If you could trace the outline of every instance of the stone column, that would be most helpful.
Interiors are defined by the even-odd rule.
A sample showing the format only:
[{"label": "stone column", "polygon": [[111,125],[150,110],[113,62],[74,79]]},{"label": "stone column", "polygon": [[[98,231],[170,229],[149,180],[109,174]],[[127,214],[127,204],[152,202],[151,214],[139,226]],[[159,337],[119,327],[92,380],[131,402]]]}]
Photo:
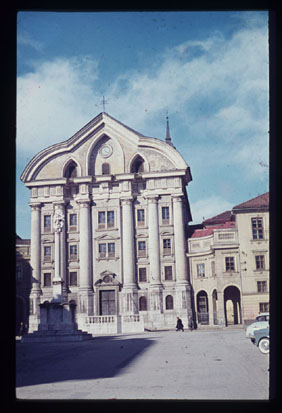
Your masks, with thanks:
[{"label": "stone column", "polygon": [[185,236],[184,219],[182,197],[178,196],[173,198],[173,211],[174,233],[175,250],[176,274],[176,279],[177,283],[183,284],[187,285],[188,283],[187,258],[186,257],[185,245],[186,241]]},{"label": "stone column", "polygon": [[135,270],[135,243],[134,230],[133,213],[132,198],[121,198],[122,206],[122,239],[123,261],[123,288],[122,297],[123,305],[123,313],[127,314],[131,314],[138,313],[138,302],[136,281]]},{"label": "stone column", "polygon": [[182,196],[173,196],[173,213],[174,235],[175,264],[176,280],[176,302],[175,306],[178,312],[184,320],[183,320],[185,324],[188,323],[188,317],[191,313],[191,297],[190,286],[188,280],[188,273],[186,252],[185,243],[186,245],[185,231],[185,227],[183,209],[183,200]]},{"label": "stone column", "polygon": [[41,203],[30,203],[31,209],[31,237],[30,248],[32,276],[31,283],[32,283],[32,287],[30,295],[30,305],[29,328],[29,332],[32,332],[38,329],[38,326],[40,322],[40,295],[42,294],[41,287]]},{"label": "stone column", "polygon": [[85,313],[88,315],[93,315],[93,291],[91,273],[91,233],[90,210],[90,200],[80,200],[76,202],[78,202],[80,206],[80,236],[79,251],[80,273],[79,291],[80,301],[80,313]]},{"label": "stone column", "polygon": [[163,302],[162,293],[163,287],[161,281],[160,249],[159,227],[158,206],[158,196],[147,197],[148,201],[148,232],[149,234],[148,247],[150,266],[150,284],[149,288],[150,290],[149,294],[150,298],[150,311],[156,311],[162,313],[163,311]]},{"label": "stone column", "polygon": [[55,236],[55,272],[53,282],[53,301],[62,302],[63,298],[62,294],[64,281],[63,277],[62,266],[63,249],[62,242],[62,235],[65,224],[64,204],[60,203],[61,204],[55,204],[55,211],[53,221],[53,225]]},{"label": "stone column", "polygon": [[224,292],[219,292],[218,290],[217,294],[218,300],[218,322],[219,326],[223,327],[226,326],[225,312],[224,309]]},{"label": "stone column", "polygon": [[208,294],[208,302],[209,318],[209,325],[214,325],[213,308],[213,299],[212,294]]},{"label": "stone column", "polygon": [[160,249],[159,230],[158,207],[158,197],[149,197],[148,200],[148,227],[149,237],[148,248],[150,264],[150,284],[161,285],[160,257]]}]

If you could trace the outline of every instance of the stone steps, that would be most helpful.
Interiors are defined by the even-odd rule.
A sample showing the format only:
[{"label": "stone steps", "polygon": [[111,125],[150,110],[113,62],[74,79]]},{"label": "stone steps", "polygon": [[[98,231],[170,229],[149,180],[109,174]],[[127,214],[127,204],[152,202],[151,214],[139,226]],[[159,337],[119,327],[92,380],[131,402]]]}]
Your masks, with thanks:
[{"label": "stone steps", "polygon": [[40,342],[44,343],[57,342],[74,342],[88,340],[93,338],[91,334],[80,330],[69,331],[63,330],[42,330],[40,331],[35,331],[31,333],[24,335],[21,340],[21,343],[31,343]]}]

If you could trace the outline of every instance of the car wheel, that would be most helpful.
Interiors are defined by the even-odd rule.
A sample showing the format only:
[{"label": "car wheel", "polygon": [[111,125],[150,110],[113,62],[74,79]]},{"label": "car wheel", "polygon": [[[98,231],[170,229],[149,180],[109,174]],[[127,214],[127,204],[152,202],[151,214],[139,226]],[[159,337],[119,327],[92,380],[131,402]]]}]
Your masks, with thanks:
[{"label": "car wheel", "polygon": [[269,338],[262,338],[259,343],[259,346],[258,346],[260,350],[263,354],[265,354],[269,353]]}]

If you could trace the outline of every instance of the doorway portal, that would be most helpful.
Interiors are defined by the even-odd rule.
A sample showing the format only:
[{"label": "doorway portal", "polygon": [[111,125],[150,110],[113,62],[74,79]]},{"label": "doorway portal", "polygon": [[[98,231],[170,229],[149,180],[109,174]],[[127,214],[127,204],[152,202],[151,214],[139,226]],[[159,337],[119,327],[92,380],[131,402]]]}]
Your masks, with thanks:
[{"label": "doorway portal", "polygon": [[224,308],[226,321],[226,325],[235,325],[240,324],[242,323],[241,316],[241,307],[240,292],[238,288],[234,286],[228,286],[224,291]]},{"label": "doorway portal", "polygon": [[202,290],[197,295],[197,303],[198,323],[201,324],[205,324],[205,325],[209,324],[209,318],[208,299],[207,294],[206,292]]},{"label": "doorway portal", "polygon": [[116,314],[115,297],[115,290],[101,290],[99,293],[100,297],[98,298],[100,298],[99,303],[100,301],[100,315],[114,315]]}]

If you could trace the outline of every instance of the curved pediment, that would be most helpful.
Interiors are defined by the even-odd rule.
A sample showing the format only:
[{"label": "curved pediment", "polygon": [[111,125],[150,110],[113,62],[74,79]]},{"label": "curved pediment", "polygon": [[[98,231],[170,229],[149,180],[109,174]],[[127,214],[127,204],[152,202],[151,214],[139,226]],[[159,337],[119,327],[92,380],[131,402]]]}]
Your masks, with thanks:
[{"label": "curved pediment", "polygon": [[121,286],[121,283],[115,278],[116,276],[116,274],[110,271],[106,270],[107,271],[103,271],[100,275],[101,277],[95,282],[95,286],[100,286],[98,287],[105,286]]},{"label": "curved pediment", "polygon": [[[98,175],[104,175],[106,169],[109,175],[116,175],[129,173],[133,170],[142,173],[180,170],[185,171],[189,169],[188,165],[179,153],[174,147],[159,139],[147,137],[128,127],[105,113],[101,113],[69,139],[65,141],[51,146],[38,153],[29,163],[21,175],[21,180],[26,183],[35,181],[67,179],[76,167],[75,172],[81,179],[85,178],[89,179]],[[102,167],[107,163],[107,168]],[[72,171],[67,171],[70,166]]]}]

